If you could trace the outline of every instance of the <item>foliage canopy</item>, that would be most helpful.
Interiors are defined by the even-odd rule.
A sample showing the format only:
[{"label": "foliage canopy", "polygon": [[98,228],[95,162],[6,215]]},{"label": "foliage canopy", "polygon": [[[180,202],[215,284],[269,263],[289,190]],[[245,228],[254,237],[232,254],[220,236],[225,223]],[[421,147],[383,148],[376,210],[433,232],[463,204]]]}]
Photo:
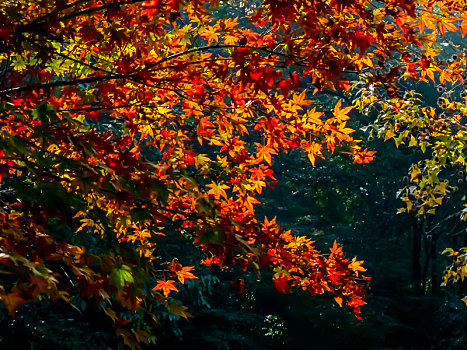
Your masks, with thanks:
[{"label": "foliage canopy", "polygon": [[[224,15],[221,9],[229,4],[217,1],[60,0],[22,1],[0,3],[0,126],[0,169],[4,194],[0,216],[0,253],[1,279],[0,297],[13,317],[18,307],[32,300],[72,301],[75,296],[97,299],[127,344],[134,346],[148,337],[146,331],[122,318],[115,303],[153,318],[155,305],[164,305],[173,314],[187,318],[191,314],[171,297],[188,280],[197,278],[194,267],[185,265],[181,256],[165,261],[157,253],[168,237],[176,234],[203,250],[203,263],[227,268],[236,265],[245,270],[271,268],[276,289],[287,294],[295,286],[313,294],[332,293],[338,305],[348,304],[359,318],[368,277],[362,276],[362,261],[346,258],[336,242],[327,255],[318,251],[309,237],[294,235],[277,224],[275,218],[261,220],[254,214],[264,188],[276,185],[272,165],[274,155],[300,148],[312,164],[336,152],[349,155],[356,164],[370,163],[374,155],[353,138],[354,130],[347,125],[354,106],[344,106],[342,99],[326,113],[313,105],[312,94],[333,90],[348,92],[356,79],[363,85],[357,107],[361,111],[380,102],[386,117],[416,125],[406,117],[421,113],[426,120],[434,119],[434,109],[407,110],[405,102],[415,101],[397,96],[397,79],[434,80],[438,73],[443,84],[463,81],[464,54],[451,62],[435,61],[439,52],[437,40],[448,31],[466,31],[462,1],[271,1],[244,4],[246,15],[242,18]],[[442,182],[435,182],[432,170],[429,196],[433,207],[448,190]],[[383,131],[386,139],[395,137],[399,127]],[[455,150],[438,159],[460,159]],[[430,213],[418,204],[407,209]],[[410,181],[418,180],[419,174],[414,166]],[[424,141],[410,141],[412,145],[423,147]],[[303,88],[304,81],[314,86],[310,91]],[[441,136],[441,130],[435,129],[433,137]],[[399,141],[412,135],[406,131]]]}]

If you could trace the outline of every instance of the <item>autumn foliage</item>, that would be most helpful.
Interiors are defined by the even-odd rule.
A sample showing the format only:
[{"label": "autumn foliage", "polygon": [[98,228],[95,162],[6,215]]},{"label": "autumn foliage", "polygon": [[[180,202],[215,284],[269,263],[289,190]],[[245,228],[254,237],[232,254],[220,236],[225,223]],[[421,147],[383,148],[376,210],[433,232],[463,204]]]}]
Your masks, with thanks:
[{"label": "autumn foliage", "polygon": [[[171,310],[167,297],[172,296],[187,279],[196,279],[196,268],[182,265],[178,260],[160,261],[157,248],[164,244],[164,236],[176,232],[197,245],[205,254],[204,264],[228,268],[236,264],[244,269],[273,269],[275,289],[286,293],[294,286],[314,294],[331,293],[339,305],[349,305],[359,318],[366,284],[361,261],[347,259],[336,243],[328,254],[317,251],[309,238],[295,235],[279,226],[274,219],[255,217],[255,206],[260,203],[262,191],[276,182],[271,166],[274,155],[300,148],[312,164],[337,151],[353,159],[355,166],[372,161],[374,154],[352,137],[354,130],[347,125],[353,107],[338,103],[326,113],[313,106],[312,94],[328,90],[350,91],[351,81],[358,78],[388,91],[402,74],[421,80],[432,76],[436,34],[457,29],[457,15],[462,9],[459,1],[386,1],[375,4],[366,0],[338,1],[270,1],[250,5],[248,18],[216,17],[216,9],[223,3],[200,1],[119,0],[33,1],[4,1],[0,6],[0,114],[0,169],[3,187],[13,192],[2,204],[0,250],[1,282],[0,297],[13,317],[18,306],[42,297],[67,300],[74,294],[98,299],[123,337],[129,337],[109,301],[115,300],[132,310],[143,309],[150,314],[150,302],[163,303]],[[104,252],[89,252],[77,237],[86,234],[94,235],[107,244]],[[425,54],[411,57],[412,46]],[[144,340],[144,334],[133,328],[137,340]],[[363,109],[371,100],[365,99],[358,107]],[[454,73],[443,80],[461,79]],[[304,81],[313,86],[305,90]]]}]

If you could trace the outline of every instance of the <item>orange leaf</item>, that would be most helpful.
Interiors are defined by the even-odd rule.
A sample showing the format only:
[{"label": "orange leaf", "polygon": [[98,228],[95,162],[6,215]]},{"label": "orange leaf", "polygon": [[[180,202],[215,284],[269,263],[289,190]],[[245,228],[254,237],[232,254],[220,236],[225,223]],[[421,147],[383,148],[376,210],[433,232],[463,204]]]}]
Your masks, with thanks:
[{"label": "orange leaf", "polygon": [[154,290],[162,290],[163,293],[166,298],[171,292],[172,291],[178,292],[178,290],[174,285],[175,281],[171,280],[166,281],[160,280],[157,284],[153,289]]},{"label": "orange leaf", "polygon": [[276,150],[275,149],[268,146],[262,146],[262,145],[258,143],[254,144],[257,146],[257,159],[260,161],[265,160],[270,166],[272,162],[271,159],[271,155],[276,155],[278,154]]},{"label": "orange leaf", "polygon": [[287,282],[290,280],[291,280],[291,278],[283,275],[278,276],[280,277],[274,277],[273,280],[274,286],[276,289],[277,290],[282,293],[289,293],[291,292],[290,287]]},{"label": "orange leaf", "polygon": [[23,298],[19,296],[19,294],[17,290],[12,290],[12,292],[8,294],[2,295],[1,294],[0,298],[4,303],[8,311],[12,318],[15,318],[16,308],[17,310],[18,306],[26,304],[27,301]]},{"label": "orange leaf", "polygon": [[322,158],[323,158],[321,151],[322,149],[322,145],[314,142],[313,141],[307,149],[308,157],[313,166],[315,166],[315,161],[317,157]]},{"label": "orange leaf", "polygon": [[353,106],[349,106],[344,108],[340,108],[342,107],[342,99],[340,99],[336,105],[335,105],[333,113],[336,120],[340,123],[346,120],[350,119],[350,116],[349,118],[348,113],[355,107]]},{"label": "orange leaf", "polygon": [[212,183],[206,186],[207,187],[212,188],[206,193],[214,195],[215,198],[218,199],[221,197],[227,199],[227,195],[225,191],[225,189],[226,189],[230,188],[228,186],[221,183],[212,182]]},{"label": "orange leaf", "polygon": [[192,266],[185,266],[187,267],[183,267],[181,271],[176,272],[178,280],[184,285],[185,279],[197,279],[199,278],[192,273],[188,271],[190,271],[195,268]]},{"label": "orange leaf", "polygon": [[365,148],[366,149],[362,151],[358,151],[353,154],[354,163],[363,164],[369,163],[369,162],[373,160],[373,155],[377,152],[375,151],[369,151]]}]

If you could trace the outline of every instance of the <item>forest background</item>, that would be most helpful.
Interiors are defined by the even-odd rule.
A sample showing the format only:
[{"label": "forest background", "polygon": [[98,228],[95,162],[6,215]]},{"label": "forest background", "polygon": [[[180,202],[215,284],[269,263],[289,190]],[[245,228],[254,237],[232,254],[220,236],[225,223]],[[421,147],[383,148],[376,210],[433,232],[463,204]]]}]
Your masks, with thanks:
[{"label": "forest background", "polygon": [[467,25],[463,1],[233,1],[217,2],[189,1],[4,1],[0,5],[1,219],[0,256],[0,345],[28,348],[111,349],[128,347],[232,349],[324,348],[363,349],[464,349],[466,345],[466,290],[462,282],[467,274],[465,218],[467,111],[465,37]]}]

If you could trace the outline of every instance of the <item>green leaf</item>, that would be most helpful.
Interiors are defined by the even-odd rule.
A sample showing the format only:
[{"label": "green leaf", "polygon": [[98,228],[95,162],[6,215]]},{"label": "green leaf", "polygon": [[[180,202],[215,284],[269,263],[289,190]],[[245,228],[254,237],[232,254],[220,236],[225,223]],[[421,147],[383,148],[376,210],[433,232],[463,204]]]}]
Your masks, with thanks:
[{"label": "green leaf", "polygon": [[51,122],[55,122],[59,120],[55,112],[54,106],[51,105],[46,103],[41,103],[37,108],[33,110],[32,115],[34,119],[39,119],[44,126],[47,126]]},{"label": "green leaf", "polygon": [[155,180],[151,182],[151,190],[152,190],[158,194],[157,199],[163,204],[167,204],[169,195],[168,187],[161,182],[156,180]]},{"label": "green leaf", "polygon": [[151,220],[152,217],[150,213],[147,209],[141,208],[133,208],[130,213],[132,220],[140,222],[143,222],[147,220]]},{"label": "green leaf", "polygon": [[21,71],[27,68],[26,63],[22,56],[18,55],[17,54],[14,58],[13,63],[12,61],[11,66],[16,70]]},{"label": "green leaf", "polygon": [[134,282],[134,279],[131,272],[131,268],[127,265],[123,265],[119,267],[116,267],[112,270],[110,279],[110,283],[116,287],[120,290],[122,290],[126,283],[130,284]]}]

